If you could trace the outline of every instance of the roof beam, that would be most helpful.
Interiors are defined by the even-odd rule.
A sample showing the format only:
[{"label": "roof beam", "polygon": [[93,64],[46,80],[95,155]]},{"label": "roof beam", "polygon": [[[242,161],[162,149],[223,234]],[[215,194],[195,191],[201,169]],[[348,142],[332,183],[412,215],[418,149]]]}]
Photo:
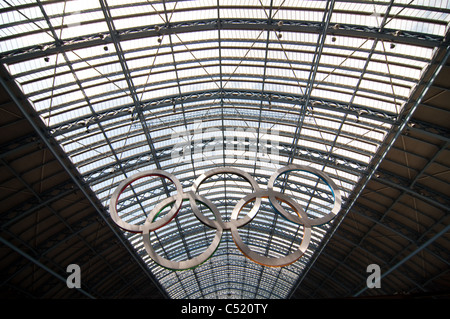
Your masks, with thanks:
[{"label": "roof beam", "polygon": [[[116,38],[120,41],[124,41],[142,38],[155,38],[160,35],[179,34],[189,32],[194,32],[212,30],[216,30],[219,22],[221,30],[272,30],[273,26],[266,23],[266,19],[217,19],[211,19],[198,22],[189,21],[170,24],[170,28],[163,25],[157,32],[153,25],[137,28],[117,30]],[[8,64],[41,57],[66,51],[76,50],[88,47],[104,45],[113,41],[109,34],[94,33],[90,35],[82,36],[62,41],[60,47],[56,46],[52,43],[32,46],[6,52],[0,54],[0,62]],[[378,28],[373,27],[349,25],[341,24],[339,29],[333,31],[334,35],[362,38],[370,38],[390,42],[400,43],[432,48],[445,46],[449,44],[443,41],[443,37],[411,32],[396,33],[397,30],[389,29],[385,29],[382,31]],[[321,22],[291,21],[283,21],[283,25],[278,28],[282,32],[291,32],[312,33],[319,34],[323,33],[323,26]]]},{"label": "roof beam", "polygon": [[[180,101],[181,111],[183,118],[183,124],[187,130],[187,125],[186,114],[183,102],[181,98],[182,94],[180,82],[177,62],[176,60],[174,47],[172,39],[172,33],[167,36],[169,37],[170,49],[172,60],[171,65],[174,68],[176,85],[179,94],[177,99],[173,99],[173,112],[176,112],[176,100]],[[163,0],[164,11],[166,26],[170,29],[170,20],[167,11],[165,1]],[[190,155],[193,172],[196,177],[196,169],[193,158],[192,152]],[[189,251],[188,254],[189,256]]]},{"label": "roof beam", "polygon": [[[356,96],[367,69],[378,42],[379,41],[375,40],[372,45],[372,47],[368,55],[365,63],[360,74],[357,84],[356,84],[352,95],[348,104],[353,105],[354,100]],[[328,157],[330,157],[336,145],[338,137],[341,136],[341,132],[348,114],[345,114],[339,126],[339,128],[336,134],[332,144],[328,152]],[[383,30],[385,23],[386,25],[386,20],[388,16],[393,4],[393,0],[392,0],[387,8],[383,19],[380,25],[380,30]],[[306,208],[307,209],[310,203],[309,202]],[[323,169],[325,169],[325,165],[323,165]],[[328,162],[328,159],[324,162]],[[317,188],[318,181],[316,185]],[[308,103],[305,104],[308,105]]]},{"label": "roof beam", "polygon": [[[394,265],[388,270],[382,274],[378,280],[379,281],[380,281],[391,273],[397,269],[414,256],[427,247],[442,236],[443,235],[450,231],[450,225],[448,225],[445,227],[416,249],[401,260]],[[356,297],[360,295],[365,291],[368,289],[367,285],[352,296]]]},{"label": "roof beam", "polygon": [[[252,102],[267,98],[267,95],[262,95],[260,91],[238,90],[214,90],[184,93],[183,96],[175,95],[167,96],[142,102],[142,111],[153,110],[173,105],[173,101],[188,103],[199,101],[205,101],[217,99],[222,95],[224,99],[232,100],[236,99],[252,101]],[[396,123],[397,115],[389,112],[375,109],[360,105],[350,104],[338,101],[314,98],[309,100],[315,103],[314,108],[340,112],[357,116],[361,119],[365,118],[392,125]],[[79,125],[87,125],[123,116],[129,117],[134,108],[134,104],[128,104],[107,110],[98,112],[94,115],[91,114],[72,119],[49,127],[50,132],[54,136],[67,133],[73,130],[79,129]],[[266,92],[266,94],[270,94],[272,98],[272,103],[290,104],[294,107],[300,103],[303,95],[295,94],[287,94],[276,92]]]},{"label": "roof beam", "polygon": [[[0,242],[21,255],[28,260],[35,264],[55,277],[66,284],[66,278],[65,278],[48,267],[22,250],[17,247],[2,237],[0,237]],[[95,299],[95,297],[90,294],[83,289],[81,288],[77,288],[77,292],[78,291],[88,297],[88,298]]]},{"label": "roof beam", "polygon": [[[415,190],[410,186],[401,185],[398,180],[404,181],[400,177],[389,174],[386,171],[378,170],[379,174],[379,177],[375,177],[374,180],[378,181],[390,187],[395,188],[400,190],[404,193],[407,193],[411,195],[416,198],[418,198],[444,211],[450,211],[450,207],[448,204],[439,202],[431,197],[432,196],[427,196],[422,194],[418,191]],[[431,193],[435,193],[430,189],[426,188],[423,186],[419,187],[427,191]],[[443,194],[439,198],[446,198]]]},{"label": "roof beam", "polygon": [[301,92],[303,96],[301,103],[300,101],[301,112],[300,112],[295,134],[294,135],[292,145],[292,154],[288,160],[288,164],[292,163],[295,155],[303,124],[306,114],[306,110],[309,105],[310,100],[319,64],[325,41],[327,34],[328,26],[330,22],[334,7],[334,0],[328,0],[324,12],[322,24],[323,25],[322,32],[319,34],[315,51],[312,63],[311,69],[307,83],[306,92]]},{"label": "roof beam", "polygon": [[[112,39],[118,57],[127,83],[130,94],[134,104],[134,112],[136,112],[139,118],[152,155],[153,156],[153,160],[158,169],[161,169],[156,153],[152,139],[147,126],[145,118],[142,113],[141,104],[137,96],[136,91],[121,47],[120,40],[118,39],[117,32],[113,24],[112,18],[107,5],[106,1],[102,0],[100,2],[104,16],[108,26],[111,39]],[[164,178],[161,179],[166,190],[167,188],[167,184]],[[168,195],[170,193],[167,191]]]}]

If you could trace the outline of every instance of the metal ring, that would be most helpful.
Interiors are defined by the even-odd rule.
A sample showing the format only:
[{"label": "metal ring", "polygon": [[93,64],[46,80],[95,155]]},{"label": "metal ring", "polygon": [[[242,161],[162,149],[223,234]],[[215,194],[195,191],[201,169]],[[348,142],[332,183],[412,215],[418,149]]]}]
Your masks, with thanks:
[{"label": "metal ring", "polygon": [[[144,247],[149,255],[155,262],[168,269],[176,270],[191,269],[201,264],[213,255],[219,245],[224,230],[230,230],[234,241],[239,250],[248,258],[260,264],[271,267],[280,267],[288,265],[299,259],[307,249],[311,238],[311,227],[327,223],[337,215],[341,206],[341,194],[334,182],[323,172],[311,167],[300,165],[292,164],[279,169],[270,177],[267,190],[262,190],[254,179],[247,173],[236,168],[224,167],[213,169],[203,174],[195,180],[190,192],[183,192],[181,184],[175,176],[162,170],[151,170],[136,174],[120,183],[112,195],[109,206],[111,217],[118,226],[128,231],[143,234]],[[205,225],[216,230],[215,236],[209,247],[201,254],[191,259],[184,261],[171,261],[157,254],[150,243],[150,232],[160,228],[172,220],[180,210],[183,200],[189,200],[193,212],[197,219]],[[283,257],[276,258],[263,256],[251,250],[242,240],[237,229],[251,222],[261,207],[262,198],[268,198],[274,210],[288,220],[299,225],[303,225],[303,237],[300,246],[293,252]],[[175,184],[176,194],[164,199],[155,206],[147,217],[143,225],[134,225],[124,222],[118,215],[116,207],[120,196],[127,186],[139,179],[148,176],[158,176],[167,178]],[[334,205],[329,214],[320,218],[313,219],[308,217],[302,206],[285,194],[273,189],[275,181],[281,174],[295,170],[305,171],[315,175],[325,182],[332,192],[334,199]],[[242,177],[250,183],[253,189],[253,193],[247,195],[236,204],[232,212],[230,221],[223,221],[217,206],[211,201],[196,193],[203,182],[209,177],[223,173],[234,174]],[[201,202],[209,208],[216,219],[211,219],[204,215],[199,208],[196,202]],[[255,201],[254,205],[243,218],[238,219],[240,212],[251,201]],[[161,212],[172,203],[174,203],[167,214],[156,220]],[[280,202],[289,205],[296,215],[291,214],[284,209]]]},{"label": "metal ring", "polygon": [[[217,221],[215,224],[216,232],[214,239],[208,248],[201,254],[191,259],[183,261],[171,261],[157,254],[150,242],[150,231],[154,230],[152,227],[154,220],[160,212],[160,209],[164,209],[169,203],[176,201],[176,197],[174,196],[167,198],[157,206],[155,208],[147,218],[142,231],[144,247],[151,258],[160,265],[168,269],[175,270],[183,270],[195,268],[203,263],[213,255],[219,246],[223,231],[221,225],[222,219],[218,210],[212,202],[192,192],[187,192],[182,195],[183,200],[188,199],[191,205],[197,201],[199,201],[206,205],[213,213]],[[209,226],[209,223],[206,223],[200,219],[205,225]]]},{"label": "metal ring", "polygon": [[[275,173],[273,173],[268,183],[268,189],[273,190],[275,180],[282,174],[288,172],[292,171],[297,170],[303,171],[311,173],[315,175],[325,182],[332,192],[334,199],[334,205],[328,214],[322,217],[313,219],[309,217],[309,224],[312,226],[319,226],[329,222],[339,213],[341,206],[342,201],[341,194],[335,183],[323,172],[316,169],[312,167],[301,165],[295,164],[291,164],[277,170]],[[301,221],[295,216],[291,214],[287,214],[280,204],[272,197],[268,197],[271,203],[276,210],[292,222],[303,225],[304,221]]]},{"label": "metal ring", "polygon": [[136,180],[146,177],[156,176],[168,178],[175,186],[177,191],[175,204],[167,215],[152,226],[154,230],[161,227],[169,222],[174,217],[175,217],[181,207],[183,190],[180,182],[174,175],[161,170],[156,169],[154,170],[150,170],[138,173],[126,179],[120,183],[112,195],[109,206],[110,215],[114,222],[121,228],[130,232],[137,233],[141,233],[143,229],[143,225],[136,225],[125,222],[118,216],[117,207],[118,199],[125,189]]},{"label": "metal ring", "polygon": [[[283,267],[293,263],[299,259],[304,254],[308,247],[311,237],[311,227],[308,222],[306,214],[301,206],[286,195],[272,190],[262,190],[246,196],[236,205],[232,213],[232,219],[236,218],[243,207],[254,198],[277,198],[291,206],[298,214],[299,219],[303,221],[303,236],[301,244],[295,251],[286,256],[277,258],[273,257],[267,257],[259,254],[253,251],[244,243],[239,234],[237,227],[232,223],[231,231],[233,240],[240,251],[248,258],[259,264],[270,267]],[[287,218],[284,214],[292,215],[283,210],[282,214]]]},{"label": "metal ring", "polygon": [[[221,167],[219,168],[213,169],[199,176],[194,182],[192,186],[192,192],[197,193],[198,189],[203,182],[210,177],[218,174],[227,173],[234,174],[242,177],[250,183],[252,187],[254,192],[256,192],[260,190],[259,186],[255,180],[247,173],[241,170],[235,168],[225,167]],[[250,222],[255,216],[259,210],[261,205],[261,199],[257,198],[254,205],[250,211],[242,218],[223,222],[223,230],[231,230],[231,224],[239,228],[243,226]],[[198,211],[197,209],[198,214],[203,215]]]}]

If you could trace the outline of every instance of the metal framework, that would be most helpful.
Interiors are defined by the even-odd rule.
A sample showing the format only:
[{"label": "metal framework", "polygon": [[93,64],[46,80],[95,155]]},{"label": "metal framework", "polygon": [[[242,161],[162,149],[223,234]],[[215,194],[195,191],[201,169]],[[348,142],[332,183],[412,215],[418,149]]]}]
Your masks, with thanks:
[{"label": "metal framework", "polygon": [[[48,148],[69,175],[71,183],[80,188],[89,201],[114,234],[130,250],[146,277],[156,281],[163,295],[173,298],[266,298],[355,296],[378,293],[364,289],[368,261],[384,266],[387,277],[407,262],[407,272],[380,290],[389,295],[398,287],[410,292],[425,292],[441,270],[448,269],[448,216],[450,201],[447,172],[434,166],[449,167],[443,157],[448,153],[449,133],[448,124],[419,115],[422,109],[447,115],[448,107],[433,104],[434,94],[448,95],[448,83],[435,80],[446,68],[449,44],[450,3],[446,1],[313,1],[271,0],[225,1],[219,0],[181,1],[8,1],[1,3],[0,58],[4,75],[1,83],[13,102],[36,128]],[[195,269],[174,273],[149,260],[138,234],[121,233],[110,224],[107,208],[112,193],[122,180],[144,170],[161,169],[174,175],[187,190],[198,176],[215,167],[234,166],[252,175],[264,187],[275,170],[290,163],[310,166],[329,175],[342,193],[344,206],[335,222],[313,229],[310,247],[298,262],[278,270],[251,263],[233,245],[231,236],[225,233],[214,257]],[[267,256],[280,256],[296,249],[302,230],[277,216],[267,201],[253,224],[240,233],[249,246]],[[190,217],[184,204],[178,217],[151,239],[167,259],[182,260],[197,256],[209,245],[214,233]],[[122,218],[139,225],[157,202],[174,194],[175,186],[162,178],[163,186],[151,179],[130,185],[118,205]],[[330,194],[319,180],[304,173],[292,173],[276,182],[278,189],[297,199],[310,216],[320,216],[330,204]],[[220,174],[209,180],[200,191],[219,208],[225,219],[231,216],[231,209],[252,187],[233,174]],[[2,231],[12,235],[14,224],[69,191],[59,184],[42,195],[24,181],[39,203],[36,208],[25,207],[2,212]],[[20,180],[20,176],[9,163],[20,150],[38,144],[32,133],[2,143],[1,165]],[[2,243],[42,267],[48,267],[37,258],[2,237]],[[373,234],[393,234],[395,244],[380,247]],[[405,146],[405,135],[411,146],[426,144],[437,151],[423,154]],[[50,249],[64,236],[54,235],[35,251]],[[415,258],[420,252],[432,256],[432,262],[423,267]],[[427,164],[416,165],[395,156],[399,152]],[[399,204],[416,217],[400,212]],[[427,182],[436,179],[443,189]],[[96,292],[87,290],[85,296],[92,297]],[[61,275],[48,268],[58,279]],[[23,100],[32,107],[23,107]],[[430,228],[423,233],[422,225]]]}]

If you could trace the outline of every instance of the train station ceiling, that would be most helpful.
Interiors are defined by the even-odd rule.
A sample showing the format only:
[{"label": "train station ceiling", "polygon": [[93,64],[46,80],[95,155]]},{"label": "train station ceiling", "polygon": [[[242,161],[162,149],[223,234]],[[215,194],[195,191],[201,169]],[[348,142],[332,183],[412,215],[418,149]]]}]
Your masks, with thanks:
[{"label": "train station ceiling", "polygon": [[[397,296],[440,296],[449,294],[450,220],[449,43],[450,1],[370,1],[216,0],[192,1],[5,1],[0,4],[1,132],[0,141],[2,295],[56,298],[270,298],[274,299]],[[179,271],[165,268],[148,256],[141,233],[122,230],[111,218],[109,204],[114,192],[122,181],[149,170],[162,170],[176,177],[184,191],[195,190],[217,208],[223,219],[229,222],[234,208],[244,196],[256,191],[254,185],[237,173],[219,173],[211,176],[199,187],[193,182],[212,169],[230,167],[246,172],[259,187],[266,189],[275,170],[293,164],[311,167],[328,175],[342,195],[342,207],[334,220],[312,228],[310,246],[298,260],[282,267],[267,267],[245,257],[229,231],[224,231],[214,255],[196,268]],[[263,199],[257,215],[238,232],[250,250],[270,259],[292,254],[301,244],[306,228],[281,217],[267,199]],[[148,236],[157,254],[174,261],[192,260],[209,248],[217,231],[197,219],[188,200],[184,201],[175,219]],[[159,176],[147,176],[126,186],[116,206],[121,219],[129,224],[142,225],[156,205],[177,193],[176,184]],[[334,205],[335,194],[319,176],[298,169],[276,179],[274,188],[296,201],[311,219],[325,217]],[[68,289],[65,280],[69,263],[81,266],[82,289]],[[380,265],[382,277],[380,289],[367,288],[368,265]]]}]

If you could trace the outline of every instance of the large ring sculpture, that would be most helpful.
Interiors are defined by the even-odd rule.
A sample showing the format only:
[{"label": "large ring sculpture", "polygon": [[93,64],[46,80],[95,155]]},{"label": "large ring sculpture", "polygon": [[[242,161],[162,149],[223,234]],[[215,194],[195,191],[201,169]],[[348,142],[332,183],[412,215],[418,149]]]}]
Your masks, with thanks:
[{"label": "large ring sculpture", "polygon": [[[142,233],[144,246],[150,257],[157,263],[166,268],[174,270],[181,270],[194,268],[203,263],[214,254],[218,247],[224,230],[229,230],[238,249],[248,258],[262,265],[272,267],[281,267],[286,266],[298,260],[304,253],[308,247],[311,237],[311,227],[320,225],[330,222],[338,213],[341,206],[341,194],[334,182],[323,172],[308,166],[290,164],[277,170],[269,180],[267,190],[261,189],[255,180],[247,173],[236,168],[224,167],[211,170],[201,175],[194,181],[191,191],[184,192],[178,179],[173,175],[161,170],[150,170],[133,175],[120,183],[112,195],[109,206],[111,218],[121,228],[132,233]],[[194,258],[183,261],[171,261],[157,254],[150,242],[150,232],[159,229],[171,221],[178,213],[184,200],[188,200],[194,214],[204,225],[217,230],[210,246],[204,252]],[[293,252],[286,256],[277,258],[263,256],[251,250],[240,237],[238,229],[251,222],[258,212],[261,206],[262,198],[267,198],[276,212],[288,220],[303,227],[303,237],[300,246]],[[175,185],[176,194],[161,201],[148,213],[145,222],[141,225],[136,225],[125,222],[118,216],[117,207],[120,196],[127,187],[140,178],[155,176],[168,179]],[[285,194],[274,190],[275,180],[281,175],[293,171],[305,171],[317,176],[331,189],[334,199],[334,204],[330,212],[322,217],[313,219],[308,217],[302,206]],[[215,204],[197,193],[201,184],[211,176],[225,173],[234,174],[243,178],[250,183],[253,189],[253,193],[246,195],[235,205],[229,221],[223,221],[218,209]],[[204,215],[198,207],[197,201],[209,208],[215,219],[211,219]],[[243,208],[252,201],[254,205],[244,217],[238,218]],[[293,215],[284,209],[280,202],[289,206],[298,215]],[[156,221],[158,216],[165,208],[171,206],[169,212]]]}]

